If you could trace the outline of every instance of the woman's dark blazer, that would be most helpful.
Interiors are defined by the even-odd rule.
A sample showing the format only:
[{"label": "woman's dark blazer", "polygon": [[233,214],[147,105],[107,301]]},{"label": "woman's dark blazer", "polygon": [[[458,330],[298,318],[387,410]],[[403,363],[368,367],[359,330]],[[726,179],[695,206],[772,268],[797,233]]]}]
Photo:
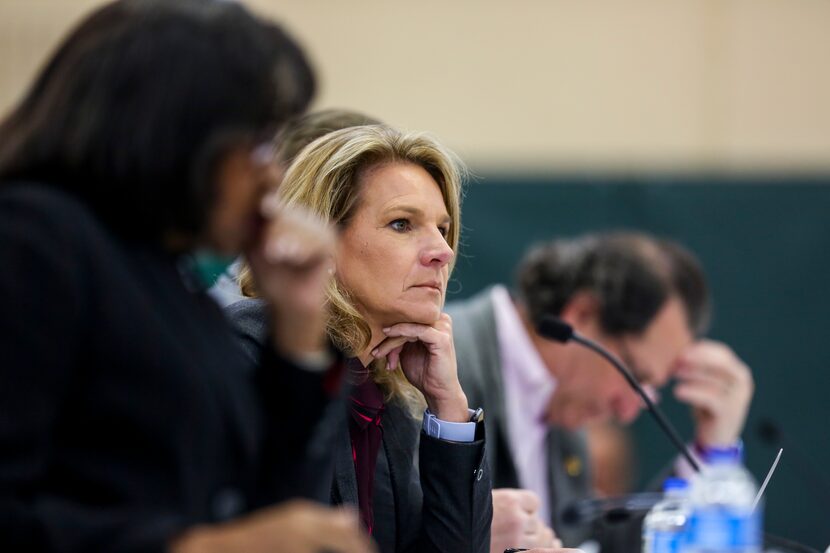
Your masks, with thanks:
[{"label": "woman's dark blazer", "polygon": [[193,524],[222,521],[301,492],[295,484],[306,465],[299,451],[303,451],[329,400],[319,375],[311,374],[278,357],[272,346],[263,347],[261,362],[252,366],[224,316],[177,258],[159,249],[115,238],[83,204],[51,187],[28,184],[3,184],[0,188],[0,500],[0,550],[35,552],[166,552],[169,541]]},{"label": "woman's dark blazer", "polygon": [[[383,418],[383,438],[375,478],[374,504],[375,536],[382,553],[488,553],[492,512],[490,475],[487,467],[483,438],[471,443],[461,443],[431,438],[421,431],[421,421],[411,416],[403,405],[394,401],[387,405]],[[342,405],[339,411],[329,410],[327,421],[320,426],[325,438],[311,440],[335,445],[327,448],[319,448],[315,468],[309,472],[329,470],[332,478],[320,478],[329,489],[320,489],[320,499],[337,504],[357,504],[357,487],[345,409]],[[240,329],[242,339],[251,355],[256,355],[255,344],[260,342],[267,326],[264,307],[260,300],[244,300],[229,307],[228,314]],[[335,469],[330,468],[333,459]]]}]

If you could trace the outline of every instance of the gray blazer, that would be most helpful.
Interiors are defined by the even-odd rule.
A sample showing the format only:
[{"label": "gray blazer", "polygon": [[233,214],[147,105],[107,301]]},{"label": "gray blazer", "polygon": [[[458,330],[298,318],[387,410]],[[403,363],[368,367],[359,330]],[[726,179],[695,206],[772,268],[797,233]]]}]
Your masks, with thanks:
[{"label": "gray blazer", "polygon": [[[487,437],[487,452],[494,488],[520,487],[507,436],[506,412],[496,324],[491,288],[469,299],[449,304],[446,309],[452,318],[454,339],[460,380],[470,405],[479,405],[484,408]],[[549,497],[552,517],[551,524],[557,534],[566,546],[577,546],[590,536],[591,528],[566,525],[562,519],[563,512],[572,501],[591,496],[591,486],[586,441],[583,433],[551,427],[548,437],[549,479]]]}]

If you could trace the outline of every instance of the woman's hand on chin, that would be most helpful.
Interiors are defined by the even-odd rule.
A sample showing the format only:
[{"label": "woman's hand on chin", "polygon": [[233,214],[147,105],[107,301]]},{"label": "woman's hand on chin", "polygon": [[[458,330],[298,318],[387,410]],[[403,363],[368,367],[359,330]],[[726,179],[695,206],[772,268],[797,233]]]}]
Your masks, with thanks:
[{"label": "woman's hand on chin", "polygon": [[372,356],[377,359],[386,358],[388,370],[394,370],[399,364],[408,380],[424,395],[431,413],[440,419],[450,422],[467,422],[469,418],[467,399],[458,380],[456,359],[452,333],[452,323],[449,315],[442,313],[439,319],[431,325],[416,323],[399,323],[382,330],[386,337],[372,352]]}]

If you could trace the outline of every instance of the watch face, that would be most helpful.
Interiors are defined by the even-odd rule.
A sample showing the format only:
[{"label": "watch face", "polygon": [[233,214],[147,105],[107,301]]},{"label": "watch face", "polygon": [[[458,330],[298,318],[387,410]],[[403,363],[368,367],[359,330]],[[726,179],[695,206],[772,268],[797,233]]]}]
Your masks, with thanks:
[{"label": "watch face", "polygon": [[476,441],[483,440],[485,436],[484,414],[484,410],[481,408],[477,408],[471,417],[471,422],[476,422],[476,429],[474,438]]}]

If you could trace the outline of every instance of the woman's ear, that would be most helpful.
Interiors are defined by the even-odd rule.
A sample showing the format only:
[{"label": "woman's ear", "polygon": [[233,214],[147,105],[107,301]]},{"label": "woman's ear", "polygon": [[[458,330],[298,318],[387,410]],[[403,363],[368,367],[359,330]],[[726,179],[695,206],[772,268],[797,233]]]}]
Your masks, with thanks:
[{"label": "woman's ear", "polygon": [[331,263],[331,275],[337,275],[340,271],[340,264],[342,259],[344,259],[343,244],[340,233],[337,233],[336,244],[332,258]]}]

